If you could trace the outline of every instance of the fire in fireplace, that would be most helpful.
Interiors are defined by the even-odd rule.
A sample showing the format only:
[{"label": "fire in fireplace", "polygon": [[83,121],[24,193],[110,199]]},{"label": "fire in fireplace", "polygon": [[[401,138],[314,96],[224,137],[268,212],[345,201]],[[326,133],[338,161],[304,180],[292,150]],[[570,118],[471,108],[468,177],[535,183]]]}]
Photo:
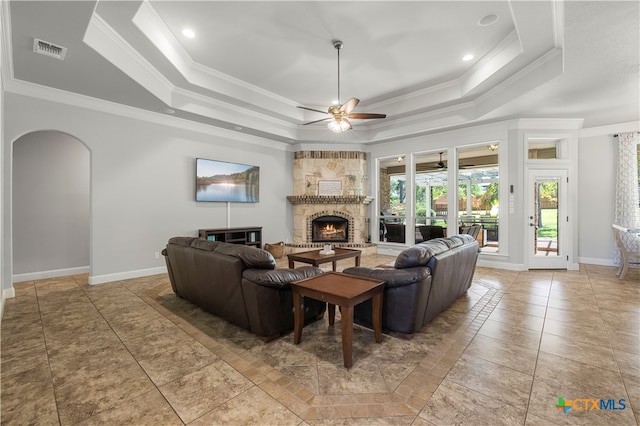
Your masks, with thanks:
[{"label": "fire in fireplace", "polygon": [[336,216],[322,216],[312,220],[312,242],[348,242],[349,223],[347,219]]}]

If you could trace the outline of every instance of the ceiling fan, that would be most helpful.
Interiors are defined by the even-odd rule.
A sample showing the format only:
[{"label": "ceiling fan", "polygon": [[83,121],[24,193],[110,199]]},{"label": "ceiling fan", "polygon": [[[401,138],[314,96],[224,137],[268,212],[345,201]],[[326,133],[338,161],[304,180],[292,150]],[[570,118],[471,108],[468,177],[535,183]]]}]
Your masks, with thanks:
[{"label": "ceiling fan", "polygon": [[[442,156],[444,152],[440,152],[439,155],[439,160],[433,167],[429,167],[429,169],[447,170],[447,166],[443,161]],[[476,165],[470,164],[459,164],[459,169],[473,168]]]},{"label": "ceiling fan", "polygon": [[337,51],[338,65],[338,103],[329,107],[327,112],[311,108],[300,106],[298,108],[331,115],[330,117],[305,123],[307,125],[330,120],[328,124],[329,129],[337,133],[352,129],[349,119],[376,119],[385,118],[387,114],[367,113],[353,113],[353,111],[360,101],[356,98],[351,98],[343,104],[340,103],[340,51],[343,46],[343,42],[339,40],[332,40],[333,45]]},{"label": "ceiling fan", "polygon": [[432,169],[445,169],[447,168],[445,163],[443,162],[442,158],[443,152],[440,152],[439,155],[439,161],[433,166],[435,167],[429,167]]}]

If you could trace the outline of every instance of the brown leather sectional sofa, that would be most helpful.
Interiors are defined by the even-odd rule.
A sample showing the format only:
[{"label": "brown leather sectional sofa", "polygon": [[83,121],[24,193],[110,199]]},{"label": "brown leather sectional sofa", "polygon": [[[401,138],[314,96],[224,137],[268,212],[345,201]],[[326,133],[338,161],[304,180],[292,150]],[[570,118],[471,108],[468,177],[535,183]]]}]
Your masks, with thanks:
[{"label": "brown leather sectional sofa", "polygon": [[[383,302],[383,332],[393,332],[404,337],[409,338],[432,319],[447,308],[469,289],[472,281],[478,256],[479,245],[471,235],[462,234],[456,236],[432,239],[403,250],[393,264],[375,268],[363,267],[353,267],[345,269],[344,273],[378,279],[386,281]],[[354,322],[371,328],[371,301],[366,301],[354,307]]]},{"label": "brown leather sectional sofa", "polygon": [[[173,291],[178,295],[203,309],[252,332],[265,341],[270,341],[286,331],[293,329],[293,306],[290,282],[322,273],[321,269],[309,266],[305,266],[294,269],[275,269],[275,260],[269,252],[253,247],[205,240],[194,237],[174,237],[169,240],[166,247],[163,251]],[[323,317],[326,307],[326,303],[310,299],[305,299],[305,323],[312,322]]]}]

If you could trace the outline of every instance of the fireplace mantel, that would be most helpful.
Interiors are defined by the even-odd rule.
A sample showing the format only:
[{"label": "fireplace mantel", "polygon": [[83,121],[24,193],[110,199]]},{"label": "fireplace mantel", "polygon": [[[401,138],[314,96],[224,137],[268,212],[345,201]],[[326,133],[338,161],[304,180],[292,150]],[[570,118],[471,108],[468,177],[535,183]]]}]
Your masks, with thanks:
[{"label": "fireplace mantel", "polygon": [[287,196],[287,198],[291,204],[369,204],[373,201],[373,197],[360,195],[331,196],[323,196],[304,195],[300,196]]}]

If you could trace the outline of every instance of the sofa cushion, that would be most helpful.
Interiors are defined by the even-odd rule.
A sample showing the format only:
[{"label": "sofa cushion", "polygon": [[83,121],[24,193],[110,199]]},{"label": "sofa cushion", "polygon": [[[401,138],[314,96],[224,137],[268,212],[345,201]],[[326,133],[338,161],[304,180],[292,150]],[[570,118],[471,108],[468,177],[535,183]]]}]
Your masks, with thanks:
[{"label": "sofa cushion", "polygon": [[444,238],[436,238],[403,250],[397,257],[394,265],[396,269],[401,269],[419,266],[425,266],[432,257],[450,249]]},{"label": "sofa cushion", "polygon": [[198,238],[191,242],[191,247],[202,250],[210,251],[214,251],[217,246],[223,243],[219,242],[213,241],[211,241],[199,238]]},{"label": "sofa cushion", "polygon": [[196,237],[173,237],[168,240],[168,244],[173,244],[181,246],[191,246],[191,245],[193,241],[199,239]]},{"label": "sofa cushion", "polygon": [[419,266],[425,266],[433,256],[440,254],[453,248],[476,240],[468,234],[463,234],[450,237],[432,239],[408,248],[402,251],[396,258],[394,265],[395,269],[401,269]]},{"label": "sofa cushion", "polygon": [[463,244],[475,241],[477,239],[470,234],[461,234],[459,235],[454,236],[451,238],[456,238],[462,240]]},{"label": "sofa cushion", "polygon": [[322,269],[311,266],[304,266],[294,269],[277,269],[266,271],[259,269],[248,269],[243,272],[243,278],[254,283],[264,286],[278,288],[289,287],[290,282],[315,276],[323,273]]},{"label": "sofa cushion", "polygon": [[385,281],[385,287],[388,288],[399,287],[412,284],[427,279],[430,275],[430,270],[427,268],[420,267],[397,269],[386,268],[354,267],[349,267],[343,271],[345,274],[365,277]]},{"label": "sofa cushion", "polygon": [[394,268],[399,269],[409,268],[419,266],[423,266],[432,256],[426,248],[415,246],[413,246],[402,251],[397,257],[394,264]]},{"label": "sofa cushion", "polygon": [[247,268],[270,269],[275,269],[276,261],[270,253],[264,250],[253,247],[235,244],[226,244],[220,244],[213,250],[217,253],[235,257],[241,260]]}]

